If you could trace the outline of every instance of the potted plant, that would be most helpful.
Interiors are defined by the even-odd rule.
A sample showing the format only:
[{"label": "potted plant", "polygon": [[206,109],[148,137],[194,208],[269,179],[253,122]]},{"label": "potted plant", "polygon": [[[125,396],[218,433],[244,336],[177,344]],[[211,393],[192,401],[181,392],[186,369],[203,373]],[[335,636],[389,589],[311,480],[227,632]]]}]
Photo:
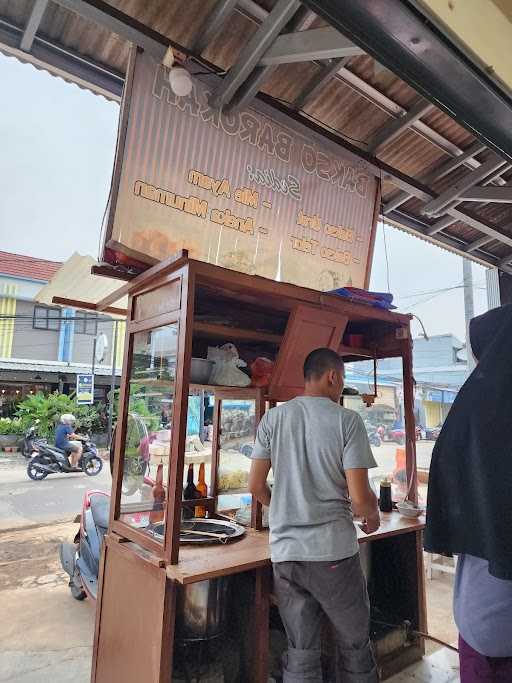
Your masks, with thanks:
[{"label": "potted plant", "polygon": [[22,421],[18,418],[10,418],[6,417],[4,418],[0,418],[0,448],[11,448],[16,447],[23,432]]}]

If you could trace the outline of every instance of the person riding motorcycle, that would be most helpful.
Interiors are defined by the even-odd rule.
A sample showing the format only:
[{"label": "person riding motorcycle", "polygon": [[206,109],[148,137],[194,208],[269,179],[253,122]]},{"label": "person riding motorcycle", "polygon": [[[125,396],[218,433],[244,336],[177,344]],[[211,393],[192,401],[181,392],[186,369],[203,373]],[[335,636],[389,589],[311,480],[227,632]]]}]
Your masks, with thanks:
[{"label": "person riding motorcycle", "polygon": [[83,450],[79,435],[75,433],[73,428],[75,424],[76,420],[75,416],[71,414],[62,414],[60,420],[60,424],[56,427],[55,436],[55,446],[64,451],[70,460],[70,467],[77,468]]}]

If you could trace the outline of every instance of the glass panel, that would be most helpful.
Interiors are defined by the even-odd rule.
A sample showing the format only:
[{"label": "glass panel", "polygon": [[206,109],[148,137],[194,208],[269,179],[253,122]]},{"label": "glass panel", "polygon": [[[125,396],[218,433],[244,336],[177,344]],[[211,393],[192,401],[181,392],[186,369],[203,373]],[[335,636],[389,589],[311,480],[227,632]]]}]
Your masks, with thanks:
[{"label": "glass panel", "polygon": [[86,315],[85,330],[86,334],[93,335],[93,336],[97,334],[97,324],[98,318],[94,315]]},{"label": "glass panel", "polygon": [[36,329],[48,329],[47,309],[43,307],[38,306],[34,307],[33,328]]},{"label": "glass panel", "polygon": [[121,518],[125,523],[143,530],[162,543],[164,536],[168,473],[170,453],[171,429],[177,349],[177,323],[133,335],[132,367],[129,382],[129,402],[127,426],[124,448],[124,469],[121,502]]},{"label": "glass panel", "polygon": [[221,404],[219,468],[218,483],[218,510],[237,510],[243,506],[250,505],[251,499],[248,489],[248,476],[251,464],[250,456],[254,447],[256,423],[255,412],[255,403],[254,399],[238,400],[223,399]]},{"label": "glass panel", "polygon": [[[410,491],[410,484],[407,480],[406,470],[405,429],[402,374],[402,361],[398,358],[393,360],[395,371],[379,381],[377,388],[377,396],[372,406],[367,407],[360,396],[344,396],[343,402],[345,407],[359,413],[365,425],[373,454],[378,467],[369,471],[370,480],[376,494],[379,495],[381,479],[388,478],[392,483],[392,496],[394,501],[402,501]],[[374,394],[372,364],[356,363],[346,367],[346,386],[358,390],[360,394]],[[429,466],[432,445],[420,440],[421,434],[418,426],[417,431],[417,455],[418,467]],[[421,504],[426,502],[426,492],[420,483],[419,495]]]},{"label": "glass panel", "polygon": [[[187,434],[185,450],[183,485],[184,498],[200,497],[208,497],[211,492],[211,474],[213,423],[214,397],[212,393],[201,390],[194,390],[189,397],[187,419]],[[205,517],[208,511],[203,506],[187,507],[182,510],[185,517]],[[195,487],[187,487],[189,472]],[[204,470],[204,482],[201,475]]]},{"label": "glass panel", "polygon": [[55,330],[60,330],[60,321],[61,311],[58,309],[48,309],[48,329]]},{"label": "glass panel", "polygon": [[86,333],[85,332],[85,313],[77,311],[76,313],[75,311],[75,325],[74,329],[75,333],[80,334]]}]

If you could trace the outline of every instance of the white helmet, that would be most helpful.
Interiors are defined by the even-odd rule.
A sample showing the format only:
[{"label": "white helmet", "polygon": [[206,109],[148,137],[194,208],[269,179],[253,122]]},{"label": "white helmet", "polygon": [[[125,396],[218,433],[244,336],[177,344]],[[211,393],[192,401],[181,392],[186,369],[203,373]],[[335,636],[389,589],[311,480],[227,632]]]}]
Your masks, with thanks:
[{"label": "white helmet", "polygon": [[72,414],[62,414],[61,418],[60,419],[63,424],[65,424],[72,425],[76,420],[75,416]]}]

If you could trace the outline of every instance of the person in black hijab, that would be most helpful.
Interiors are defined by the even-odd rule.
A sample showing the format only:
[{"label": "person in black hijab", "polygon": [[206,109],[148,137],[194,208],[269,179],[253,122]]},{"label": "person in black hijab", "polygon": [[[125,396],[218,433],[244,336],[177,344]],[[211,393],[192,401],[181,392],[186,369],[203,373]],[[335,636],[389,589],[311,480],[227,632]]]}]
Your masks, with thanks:
[{"label": "person in black hijab", "polygon": [[470,322],[470,339],[477,366],[458,394],[434,448],[430,470],[425,538],[425,549],[432,553],[458,556],[454,595],[455,618],[460,634],[459,645],[462,683],[512,681],[512,304],[488,311]]}]

